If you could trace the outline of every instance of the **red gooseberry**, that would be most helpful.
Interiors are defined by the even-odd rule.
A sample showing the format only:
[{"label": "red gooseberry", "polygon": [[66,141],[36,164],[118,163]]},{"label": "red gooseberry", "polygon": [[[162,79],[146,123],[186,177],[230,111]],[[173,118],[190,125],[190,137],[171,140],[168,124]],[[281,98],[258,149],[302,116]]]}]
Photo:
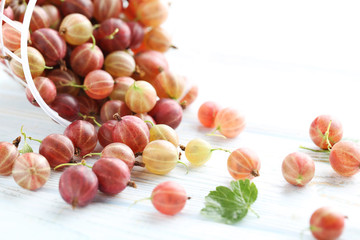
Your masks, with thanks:
[{"label": "red gooseberry", "polygon": [[100,112],[100,118],[103,123],[104,123],[109,120],[113,120],[114,118],[113,119],[114,114],[118,113],[120,117],[131,114],[131,112],[130,110],[124,102],[120,100],[109,100],[111,101],[107,101],[104,105],[102,105]]},{"label": "red gooseberry", "polygon": [[317,117],[316,117],[311,124],[309,132],[311,138],[314,143],[319,147],[323,149],[330,149],[335,143],[339,142],[342,138],[343,132],[343,128],[341,122],[337,119],[332,116],[328,115],[321,115]]},{"label": "red gooseberry", "polygon": [[61,93],[63,94],[57,94],[55,100],[51,103],[50,107],[59,114],[59,116],[69,121],[73,121],[79,117],[78,113],[79,113],[80,108],[78,100],[73,96],[65,93]]},{"label": "red gooseberry", "polygon": [[96,175],[98,179],[99,183],[99,190],[104,193],[110,195],[114,195],[119,193],[125,189],[128,185],[130,181],[130,171],[128,167],[124,162],[117,158],[105,157],[102,156],[99,160],[97,160],[93,166],[92,170]]},{"label": "red gooseberry", "polygon": [[20,141],[20,139],[16,139],[18,140],[13,142],[15,143],[4,142],[0,142],[0,175],[6,176],[11,174],[12,173],[12,169],[15,159],[19,156],[19,152],[17,148]]},{"label": "red gooseberry", "polygon": [[246,118],[235,109],[231,108],[225,108],[220,110],[219,110],[215,118],[215,129],[219,131],[222,135],[228,138],[233,138],[239,135],[244,129],[246,124],[245,119]]},{"label": "red gooseberry", "polygon": [[114,79],[114,87],[112,92],[109,97],[114,100],[118,100],[125,101],[125,96],[128,89],[135,81],[133,78],[129,77],[119,77]]},{"label": "red gooseberry", "polygon": [[90,97],[97,100],[102,99],[103,99],[109,96],[113,90],[114,85],[114,81],[111,75],[105,71],[103,70],[95,70],[90,72],[89,72],[86,76],[84,80],[84,89],[86,94]]},{"label": "red gooseberry", "polygon": [[94,172],[87,167],[83,165],[74,165],[76,166],[71,166],[64,171],[60,177],[59,186],[59,190],[60,194],[64,201],[72,205],[73,208],[78,207],[82,207],[88,205],[95,197],[98,191],[98,181],[97,177]]},{"label": "red gooseberry", "polygon": [[311,181],[314,176],[315,170],[315,166],[314,162],[308,154],[297,152],[296,152],[288,154],[283,161],[282,166],[282,173],[286,181],[291,184],[297,186],[304,186],[309,182]]},{"label": "red gooseberry", "polygon": [[215,119],[217,114],[221,108],[218,104],[212,101],[207,101],[202,104],[198,110],[198,118],[201,124],[206,127],[210,128],[214,128],[215,126]]},{"label": "red gooseberry", "polygon": [[183,111],[179,103],[172,99],[165,98],[163,99],[158,100],[155,106],[148,114],[153,117],[156,123],[159,124],[165,124],[175,129],[180,125],[182,119]]},{"label": "red gooseberry", "polygon": [[61,37],[59,33],[53,29],[49,28],[42,28],[35,31],[31,34],[31,39],[33,46],[41,52],[46,62],[46,66],[54,66],[60,63],[61,60],[65,57],[66,51],[67,46],[65,40]]},{"label": "red gooseberry", "polygon": [[159,184],[153,189],[151,196],[151,200],[154,207],[161,213],[167,215],[174,215],[181,211],[184,207],[188,198],[184,187],[177,183],[172,181],[167,181]]},{"label": "red gooseberry", "polygon": [[341,141],[334,144],[330,152],[329,159],[332,168],[339,174],[343,176],[352,176],[360,171],[360,145],[354,142],[348,141]]},{"label": "red gooseberry", "polygon": [[312,215],[310,219],[310,229],[314,237],[319,240],[334,240],[338,238],[342,234],[344,227],[344,220],[346,217],[332,208],[328,207],[321,207],[315,211]]},{"label": "red gooseberry", "polygon": [[66,136],[73,142],[75,149],[75,154],[80,155],[78,156],[83,156],[93,151],[95,148],[97,144],[97,133],[95,127],[90,123],[84,120],[76,120],[66,127],[64,134]]},{"label": "red gooseberry", "polygon": [[[46,77],[40,77],[40,76],[33,79],[35,86],[39,93],[41,97],[45,102],[46,104],[50,104],[55,100],[57,93],[55,84],[48,78]],[[29,87],[27,87],[26,90],[26,96],[30,103],[36,106],[39,106],[31,92]]]},{"label": "red gooseberry", "polygon": [[114,128],[112,136],[114,142],[119,142],[123,143],[127,145],[132,149],[134,153],[142,152],[147,144],[149,143],[149,130],[145,122],[139,118],[131,115],[128,115],[123,117],[117,116],[117,122]]},{"label": "red gooseberry", "polygon": [[252,179],[255,177],[259,176],[259,172],[261,165],[260,161],[257,155],[253,150],[246,148],[239,148],[232,152],[228,158],[227,162],[228,170],[230,174],[233,178],[237,180],[242,179]]},{"label": "red gooseberry", "polygon": [[45,157],[48,161],[50,165],[51,169],[61,164],[67,163],[71,161],[73,158],[75,150],[72,142],[67,136],[60,134],[50,134],[42,140],[39,149],[39,153]]},{"label": "red gooseberry", "polygon": [[101,22],[107,19],[112,18],[118,18],[122,10],[122,1],[114,0],[95,0],[93,1],[94,5],[94,18],[99,22]]},{"label": "red gooseberry", "polygon": [[78,46],[74,49],[73,50],[70,55],[70,61],[71,69],[77,74],[82,77],[86,76],[89,72],[100,69],[102,68],[104,61],[104,56],[100,48],[93,43],[85,43]]}]

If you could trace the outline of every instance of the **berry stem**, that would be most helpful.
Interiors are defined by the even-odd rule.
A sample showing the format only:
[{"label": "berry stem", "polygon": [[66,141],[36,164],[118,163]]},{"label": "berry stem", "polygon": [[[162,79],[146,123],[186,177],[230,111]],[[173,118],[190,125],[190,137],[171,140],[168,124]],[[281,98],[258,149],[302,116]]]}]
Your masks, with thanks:
[{"label": "berry stem", "polygon": [[220,130],[220,127],[215,128],[212,132],[211,132],[205,135],[210,136],[214,136],[221,137],[225,139],[227,139],[224,135],[220,134],[216,134],[217,131]]},{"label": "berry stem", "polygon": [[87,164],[86,163],[85,159],[82,159],[81,162],[77,163],[67,163],[61,164],[55,167],[54,170],[55,170],[62,167],[66,166],[70,166],[81,165],[85,166],[89,168],[91,168],[93,167]]},{"label": "berry stem", "polygon": [[91,50],[95,50],[94,49],[96,45],[96,40],[93,34],[90,35],[90,36],[92,40],[93,44],[91,48]]},{"label": "berry stem", "polygon": [[329,139],[329,134],[330,128],[332,121],[331,119],[329,122],[329,124],[325,133],[323,137],[323,139],[324,137],[328,146],[328,148],[327,146],[328,150],[331,150],[332,146]]},{"label": "berry stem", "polygon": [[233,152],[227,149],[219,148],[215,148],[210,150],[212,152],[216,150],[219,150],[224,151],[230,153],[231,153]]},{"label": "berry stem", "polygon": [[329,150],[320,149],[316,149],[308,148],[304,146],[300,145],[299,148],[312,151],[315,152],[329,152]]},{"label": "berry stem", "polygon": [[83,156],[83,158],[85,158],[93,156],[102,156],[102,153],[89,153]]},{"label": "berry stem", "polygon": [[48,66],[44,66],[44,69],[53,69],[53,67]]},{"label": "berry stem", "polygon": [[33,150],[29,144],[28,144],[26,140],[27,138],[26,134],[27,133],[23,132],[23,124],[21,127],[21,134],[24,138],[24,145],[22,149],[18,151],[22,154],[26,153],[33,152]]},{"label": "berry stem", "polygon": [[121,121],[121,117],[119,113],[115,113],[113,116],[114,119],[118,121]]},{"label": "berry stem", "polygon": [[153,128],[154,124],[153,122],[148,120],[144,120],[145,124],[146,123],[152,124],[151,125]]},{"label": "berry stem", "polygon": [[42,143],[42,140],[31,138],[33,137],[28,137],[29,140],[36,141],[40,143]]},{"label": "berry stem", "polygon": [[93,26],[93,30],[94,30],[100,27],[102,25],[100,24],[94,24]]},{"label": "berry stem", "polygon": [[94,123],[99,127],[103,126],[98,122],[97,121],[95,117],[93,116],[91,116],[85,115],[79,112],[78,115],[84,119],[84,120],[89,119],[93,120]]},{"label": "berry stem", "polygon": [[18,148],[19,145],[21,141],[21,136],[18,136],[17,138],[12,141],[14,142],[12,142],[15,147]]},{"label": "berry stem", "polygon": [[104,38],[109,39],[111,40],[114,39],[115,35],[119,32],[119,28],[116,28],[113,33],[112,33]]},{"label": "berry stem", "polygon": [[260,215],[249,206],[248,209],[258,218],[260,218]]},{"label": "berry stem", "polygon": [[186,174],[188,174],[189,170],[187,169],[189,169],[187,165],[183,162],[181,161],[177,161],[177,163],[184,165],[186,169]]},{"label": "berry stem", "polygon": [[61,86],[67,86],[81,88],[85,90],[87,90],[86,86],[82,85],[80,85],[72,83],[64,84],[65,83],[60,83]]},{"label": "berry stem", "polygon": [[186,147],[185,146],[180,144],[179,146],[182,151],[185,151],[186,149]]}]

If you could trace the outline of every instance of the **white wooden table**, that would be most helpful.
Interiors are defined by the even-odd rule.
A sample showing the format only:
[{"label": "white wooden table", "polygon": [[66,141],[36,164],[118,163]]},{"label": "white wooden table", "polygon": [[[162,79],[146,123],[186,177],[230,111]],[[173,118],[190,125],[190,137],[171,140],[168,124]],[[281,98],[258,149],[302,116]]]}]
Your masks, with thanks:
[{"label": "white wooden table", "polygon": [[[313,239],[309,231],[301,232],[308,227],[311,214],[319,207],[332,206],[348,216],[341,239],[360,239],[360,174],[347,178],[337,175],[327,163],[316,162],[315,177],[305,188],[290,186],[281,175],[281,163],[285,156],[294,151],[299,151],[298,145],[313,146],[308,135],[308,129],[312,120],[318,115],[326,113],[338,116],[344,124],[344,137],[360,139],[360,119],[358,106],[360,39],[345,29],[357,29],[360,17],[355,10],[356,2],[349,2],[339,5],[332,1],[310,1],[297,4],[286,1],[257,1],[253,3],[246,1],[222,1],[221,7],[216,7],[216,1],[195,1],[185,0],[173,2],[168,25],[173,32],[175,44],[181,49],[167,54],[172,69],[182,73],[200,85],[199,99],[185,111],[184,119],[177,131],[183,144],[196,137],[204,138],[214,146],[235,149],[239,147],[250,147],[259,154],[262,164],[259,177],[253,180],[259,191],[258,199],[252,207],[260,215],[260,219],[250,212],[240,223],[231,225],[214,222],[203,217],[199,212],[204,205],[204,197],[218,185],[228,186],[231,178],[226,169],[227,153],[215,151],[211,160],[202,167],[192,168],[186,175],[184,167],[180,165],[168,175],[162,176],[151,174],[140,168],[134,168],[132,178],[138,185],[137,189],[129,188],[112,198],[99,193],[94,202],[84,208],[73,209],[63,201],[58,192],[58,182],[61,173],[53,172],[45,187],[33,192],[20,188],[11,177],[0,177],[0,239],[241,239]],[[62,133],[64,129],[48,118],[41,110],[29,104],[21,87],[1,71],[0,76],[0,141],[10,141],[19,135],[21,124],[29,136],[41,139],[52,133]],[[248,120],[247,129],[238,137],[232,140],[206,136],[209,130],[201,127],[196,118],[198,106],[206,100],[216,100],[224,106],[233,106],[244,112]],[[129,208],[134,201],[149,196],[156,185],[167,180],[174,180],[182,184],[191,198],[181,213],[173,217],[161,215],[152,207],[151,202],[141,202]],[[310,153],[314,159],[324,159],[323,155]],[[33,142],[34,151],[38,151],[38,144]],[[213,17],[221,10],[221,17]],[[197,36],[200,31],[203,35]]]}]

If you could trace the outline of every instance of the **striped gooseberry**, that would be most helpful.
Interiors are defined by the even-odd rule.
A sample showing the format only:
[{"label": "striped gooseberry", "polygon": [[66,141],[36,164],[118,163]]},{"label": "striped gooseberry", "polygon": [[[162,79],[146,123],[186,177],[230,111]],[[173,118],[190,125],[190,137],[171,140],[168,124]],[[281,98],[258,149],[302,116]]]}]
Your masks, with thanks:
[{"label": "striped gooseberry", "polygon": [[102,22],[107,19],[112,18],[117,18],[119,17],[122,10],[122,1],[114,0],[95,0],[93,1],[94,5],[94,17],[98,22]]},{"label": "striped gooseberry", "polygon": [[155,88],[149,83],[148,82],[139,80],[140,81],[135,81],[128,89],[125,96],[125,101],[130,110],[136,113],[145,113],[150,111],[155,105],[156,104],[157,96]]},{"label": "striped gooseberry", "polygon": [[360,145],[354,142],[348,141],[341,141],[334,144],[330,152],[329,159],[332,168],[339,174],[343,176],[350,176],[354,175],[360,171]]},{"label": "striped gooseberry", "polygon": [[156,123],[159,124],[165,124],[175,129],[180,125],[182,119],[183,113],[183,111],[179,103],[172,99],[165,98],[163,99],[158,100],[155,106],[148,114],[153,117]]},{"label": "striped gooseberry", "polygon": [[149,115],[145,113],[138,113],[133,116],[135,116],[139,117],[141,119],[146,122],[147,125],[149,129],[150,130],[152,126],[156,124],[155,120]]},{"label": "striped gooseberry", "polygon": [[131,33],[131,39],[130,43],[129,48],[133,49],[137,49],[141,44],[143,42],[145,31],[144,29],[138,22],[134,21],[128,21],[127,24],[130,29]]},{"label": "striped gooseberry", "polygon": [[77,96],[80,90],[80,88],[75,88],[70,86],[73,85],[78,85],[81,83],[79,78],[72,70],[68,69],[65,70],[61,69],[53,69],[48,72],[46,76],[47,77],[52,81],[53,81],[56,87],[58,93],[66,93],[75,96]]},{"label": "striped gooseberry", "polygon": [[164,54],[161,53],[156,51],[151,50],[148,50],[137,53],[134,57],[136,64],[138,67],[139,77],[150,82],[161,72],[169,69],[169,66]]},{"label": "striped gooseberry", "polygon": [[[12,26],[9,24],[5,22],[2,26],[2,30],[3,42],[4,46],[10,50],[11,51],[15,51],[20,48],[21,36],[21,32],[20,32]],[[21,29],[22,27],[22,23],[17,21],[13,21],[13,24]]]},{"label": "striped gooseberry", "polygon": [[[32,78],[34,78],[40,76],[44,71],[46,67],[45,64],[45,60],[41,53],[36,49],[32,47],[27,47],[28,60],[31,74]],[[13,71],[15,75],[24,80],[25,78],[24,72],[23,69],[22,64],[15,59],[13,57],[10,61],[10,67],[12,71]],[[14,54],[20,58],[21,56],[21,49],[19,49],[14,52]]]},{"label": "striped gooseberry", "polygon": [[159,0],[156,0],[152,1],[145,1],[141,3],[137,6],[136,13],[136,18],[137,16],[139,22],[145,26],[149,27],[153,27],[153,28],[161,25],[166,20],[168,16],[169,6],[166,2]]},{"label": "striped gooseberry", "polygon": [[97,144],[97,133],[95,127],[90,123],[84,120],[76,120],[66,127],[64,134],[66,136],[73,142],[75,149],[75,154],[80,155],[78,156],[83,156],[93,151],[95,148]]},{"label": "striped gooseberry", "polygon": [[91,121],[89,122],[93,122],[92,119],[86,118],[87,117],[96,117],[99,113],[99,106],[97,102],[93,99],[89,97],[86,95],[81,95],[76,97],[77,101],[78,100],[80,108],[79,112],[82,114],[85,119]]},{"label": "striped gooseberry", "polygon": [[61,3],[61,11],[64,17],[65,16],[66,16],[73,13],[77,13],[81,14],[85,16],[89,19],[91,19],[93,15],[94,11],[94,5],[92,1],[90,0],[62,0]]},{"label": "striped gooseberry", "polygon": [[[57,93],[55,84],[49,79],[49,78],[40,76],[33,79],[35,86],[39,93],[41,97],[45,102],[45,103],[49,105],[50,104],[55,100]],[[31,92],[29,87],[27,87],[25,91],[26,91],[26,96],[30,103],[34,105],[35,106],[39,106]]]},{"label": "striped gooseberry", "polygon": [[12,175],[16,183],[20,186],[26,189],[31,190],[35,190],[41,188],[47,181],[50,175],[51,170],[47,159],[43,156],[36,153],[30,152],[21,155],[15,160],[12,171]]},{"label": "striped gooseberry", "polygon": [[44,4],[46,5],[42,5],[43,10],[44,9],[48,16],[49,20],[49,27],[53,29],[57,30],[60,24],[61,18],[60,12],[58,8],[55,6],[51,4]]},{"label": "striped gooseberry", "polygon": [[78,207],[83,207],[89,204],[95,197],[98,191],[98,181],[97,177],[94,172],[87,167],[83,165],[75,165],[68,168],[61,174],[59,182],[59,190],[60,194],[64,201],[73,206],[73,208]]},{"label": "striped gooseberry", "polygon": [[[48,28],[50,25],[50,21],[47,12],[40,6],[36,5],[33,10],[31,17],[30,23],[30,27],[29,28],[31,32],[33,32],[39,29],[44,28]],[[25,12],[24,13],[20,15],[19,21],[22,22],[23,22],[23,20]]]},{"label": "striped gooseberry", "polygon": [[239,148],[232,152],[228,158],[227,163],[228,170],[230,174],[233,178],[237,180],[242,179],[252,179],[255,177],[259,176],[259,172],[261,165],[258,155],[252,150],[248,148]]},{"label": "striped gooseberry", "polygon": [[117,158],[105,157],[103,156],[93,164],[92,170],[98,178],[99,186],[99,190],[104,193],[110,195],[114,195],[119,193],[123,191],[130,184],[130,172],[129,168],[126,163]]},{"label": "striped gooseberry", "polygon": [[304,153],[297,152],[293,152],[286,156],[282,164],[282,173],[286,181],[291,184],[297,186],[304,186],[309,182],[311,181],[314,176],[315,170],[315,166],[314,162],[310,156]]},{"label": "striped gooseberry", "polygon": [[218,104],[212,101],[207,101],[202,104],[198,110],[198,119],[203,126],[210,128],[214,128],[215,126],[215,119],[217,114],[221,108],[220,107]]},{"label": "striped gooseberry", "polygon": [[183,95],[185,88],[185,80],[184,76],[179,75],[172,72],[168,70],[164,70],[156,76],[156,77],[152,82],[152,83],[156,90],[157,94],[160,98],[167,98],[178,99]]},{"label": "striped gooseberry", "polygon": [[114,78],[119,77],[128,77],[132,75],[135,70],[136,65],[134,59],[130,54],[125,51],[114,51],[106,56],[104,64],[104,69],[114,77]]},{"label": "striped gooseberry", "polygon": [[128,26],[125,22],[118,18],[109,18],[102,22],[99,28],[94,31],[94,35],[98,44],[103,51],[107,53],[110,53],[114,51],[127,49],[129,47],[131,38],[131,34],[130,30]]},{"label": "striped gooseberry", "polygon": [[198,86],[196,85],[192,85],[188,91],[185,91],[185,95],[184,96],[180,98],[179,102],[182,107],[185,108],[192,104],[196,99],[198,95]]},{"label": "striped gooseberry", "polygon": [[103,99],[109,96],[113,90],[114,85],[114,81],[111,75],[105,71],[103,70],[95,70],[90,72],[86,75],[86,76],[83,84],[85,92],[88,96],[94,99]]},{"label": "striped gooseberry", "polygon": [[126,115],[130,115],[132,113],[131,111],[123,101],[119,100],[109,100],[103,105],[102,106],[100,112],[100,116],[101,122],[105,123],[106,121],[115,119],[113,117],[116,113],[121,117]]},{"label": "striped gooseberry", "polygon": [[163,124],[156,124],[151,127],[149,133],[150,131],[150,136],[149,141],[151,142],[157,140],[164,140],[168,141],[174,145],[176,147],[178,147],[179,143],[179,139],[178,135],[174,129],[167,125]]},{"label": "striped gooseberry", "polygon": [[65,56],[67,46],[65,41],[56,30],[49,28],[42,28],[32,32],[31,37],[32,45],[41,52],[45,60],[47,66],[54,66],[60,63]]},{"label": "striped gooseberry", "polygon": [[123,143],[127,145],[132,149],[134,153],[142,152],[149,142],[149,130],[145,122],[139,118],[131,115],[128,115],[123,117],[117,116],[116,117],[117,122],[114,128],[112,136],[114,142],[119,142]]},{"label": "striped gooseberry", "polygon": [[67,136],[60,134],[50,134],[42,140],[39,149],[39,153],[45,157],[48,161],[51,168],[53,168],[61,164],[68,163],[73,159],[74,153],[75,151],[74,146],[72,142]]},{"label": "striped gooseberry", "polygon": [[13,143],[7,142],[0,142],[0,175],[7,176],[11,174],[12,172],[13,165],[16,159],[19,155],[18,145],[20,141],[20,138],[17,138]]},{"label": "striped gooseberry", "polygon": [[245,119],[245,117],[236,110],[237,109],[227,107],[229,108],[224,108],[218,111],[217,115],[216,115],[214,123],[215,123],[215,130],[217,130],[224,136],[228,138],[233,138],[239,135],[244,129],[246,124]]},{"label": "striped gooseberry", "polygon": [[109,97],[114,100],[118,100],[125,101],[125,96],[128,89],[135,81],[133,78],[129,77],[119,77],[114,79],[114,87],[112,92]]},{"label": "striped gooseberry", "polygon": [[342,233],[345,225],[344,220],[347,217],[340,213],[336,210],[330,207],[321,207],[316,210],[311,216],[310,221],[310,229],[314,237],[319,240],[334,240],[338,238]]},{"label": "striped gooseberry", "polygon": [[57,95],[55,99],[51,104],[50,107],[55,111],[63,118],[67,120],[72,121],[76,120],[79,116],[78,114],[80,109],[79,103],[77,99],[73,96],[69,94],[63,93]]},{"label": "striped gooseberry", "polygon": [[187,195],[184,187],[177,183],[173,181],[168,181],[158,184],[153,190],[151,196],[151,200],[154,207],[161,213],[167,215],[174,215],[181,211],[184,207],[188,199],[191,199]]},{"label": "striped gooseberry", "polygon": [[343,129],[342,125],[340,121],[334,117],[329,115],[320,115],[314,119],[310,126],[309,133],[312,140],[315,144],[316,145],[322,149],[330,149],[333,145],[341,140],[343,135]]},{"label": "striped gooseberry", "polygon": [[114,142],[112,136],[114,128],[117,123],[117,121],[115,120],[109,120],[107,121],[101,125],[101,126],[98,130],[98,140],[101,146],[105,148],[108,145]]},{"label": "striped gooseberry", "polygon": [[74,72],[80,76],[85,77],[88,73],[92,71],[101,69],[103,65],[104,61],[104,56],[100,48],[93,43],[86,43],[79,45],[74,49],[73,50],[70,55],[70,62],[71,68]]},{"label": "striped gooseberry", "polygon": [[121,160],[126,163],[126,164],[131,171],[134,166],[135,162],[135,156],[131,148],[126,145],[122,143],[116,142],[118,143],[111,143],[105,147],[104,148],[101,153],[101,157],[105,157],[116,158]]},{"label": "striped gooseberry", "polygon": [[[188,142],[185,148],[185,155],[187,159],[192,165],[196,166],[200,166],[206,163],[211,157],[213,151],[217,150],[221,150],[226,152],[230,152],[231,151],[221,148],[212,148],[210,144],[206,141],[202,139],[198,138],[195,138]],[[181,146],[182,150],[183,149],[185,147]]]},{"label": "striped gooseberry", "polygon": [[73,13],[68,15],[63,18],[59,28],[60,35],[62,35],[67,43],[71,44],[72,45],[80,45],[88,41],[90,38],[92,34],[93,28],[91,23],[89,19],[85,16],[81,14],[77,13]]},{"label": "striped gooseberry", "polygon": [[153,28],[145,34],[144,39],[145,46],[149,49],[161,52],[166,52],[170,48],[176,48],[172,43],[172,39],[170,34],[163,28],[161,27],[156,27],[154,28]]},{"label": "striped gooseberry", "polygon": [[173,169],[174,169],[178,162],[179,158],[179,154],[177,148],[173,144],[168,141],[164,140],[156,140],[148,143],[143,151],[142,156],[142,160],[145,165],[145,168],[150,172],[156,174],[163,175],[169,173]]}]

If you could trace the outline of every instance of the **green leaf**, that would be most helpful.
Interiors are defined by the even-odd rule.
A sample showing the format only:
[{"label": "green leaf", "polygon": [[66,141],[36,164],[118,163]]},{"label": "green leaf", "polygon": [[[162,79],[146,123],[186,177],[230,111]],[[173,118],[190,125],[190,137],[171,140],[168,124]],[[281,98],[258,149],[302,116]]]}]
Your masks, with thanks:
[{"label": "green leaf", "polygon": [[215,191],[211,191],[205,198],[205,207],[201,210],[201,214],[209,218],[222,222],[229,224],[233,224],[241,220],[246,216],[251,205],[257,199],[257,195],[258,191],[254,183],[250,183],[249,179],[243,180],[233,181],[230,183],[231,189],[224,186],[218,186]]}]

